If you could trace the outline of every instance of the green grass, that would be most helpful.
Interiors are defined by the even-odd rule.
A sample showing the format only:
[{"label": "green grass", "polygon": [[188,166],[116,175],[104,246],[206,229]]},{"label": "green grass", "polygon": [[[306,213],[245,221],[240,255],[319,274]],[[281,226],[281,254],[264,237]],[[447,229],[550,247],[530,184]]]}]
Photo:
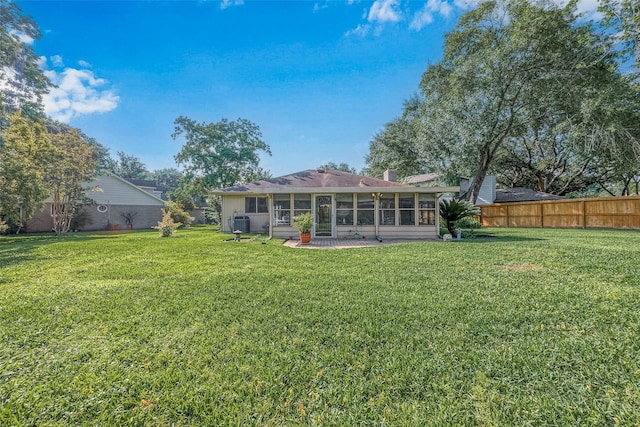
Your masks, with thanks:
[{"label": "green grass", "polygon": [[488,230],[497,237],[450,243],[426,242],[340,250],[304,250],[283,247],[280,241],[235,243],[208,227],[197,227],[163,240],[154,232],[72,234],[60,239],[50,236],[0,237],[0,425],[418,425],[640,425],[640,234],[636,231],[533,230]]}]

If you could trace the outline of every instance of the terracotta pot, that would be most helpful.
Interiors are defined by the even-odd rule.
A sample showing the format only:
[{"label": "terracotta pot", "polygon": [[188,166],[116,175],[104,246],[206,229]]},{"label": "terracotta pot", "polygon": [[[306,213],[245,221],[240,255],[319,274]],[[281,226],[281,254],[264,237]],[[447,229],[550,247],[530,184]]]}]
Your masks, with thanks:
[{"label": "terracotta pot", "polygon": [[300,241],[302,244],[306,244],[310,243],[311,239],[311,233],[300,233]]}]

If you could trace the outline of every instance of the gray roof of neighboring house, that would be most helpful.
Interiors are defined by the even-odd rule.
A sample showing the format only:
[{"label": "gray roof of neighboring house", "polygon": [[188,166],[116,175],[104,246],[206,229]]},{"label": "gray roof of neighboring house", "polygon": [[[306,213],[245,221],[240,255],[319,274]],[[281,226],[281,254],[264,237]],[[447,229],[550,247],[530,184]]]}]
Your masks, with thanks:
[{"label": "gray roof of neighboring house", "polygon": [[564,199],[564,197],[542,192],[537,191],[526,188],[522,188],[516,187],[517,188],[501,189],[497,189],[494,203],[522,202],[525,201],[553,200]]},{"label": "gray roof of neighboring house", "polygon": [[407,184],[416,184],[435,181],[437,179],[438,175],[435,173],[429,173],[427,174],[422,174],[409,176],[404,178],[403,182]]}]

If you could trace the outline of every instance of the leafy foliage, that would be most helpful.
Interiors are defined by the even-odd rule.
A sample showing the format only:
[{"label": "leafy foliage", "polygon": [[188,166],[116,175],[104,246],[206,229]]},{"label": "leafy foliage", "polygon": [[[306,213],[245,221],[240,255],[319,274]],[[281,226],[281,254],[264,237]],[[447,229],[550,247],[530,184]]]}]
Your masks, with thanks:
[{"label": "leafy foliage", "polygon": [[147,169],[145,164],[137,157],[133,155],[129,155],[121,151],[117,151],[117,159],[114,164],[115,169],[113,172],[119,177],[131,179],[145,179],[149,177],[149,172]]},{"label": "leafy foliage", "polygon": [[69,231],[77,208],[77,204],[84,197],[85,189],[82,184],[89,181],[95,171],[95,155],[93,146],[86,142],[79,131],[72,129],[63,133],[49,134],[53,149],[47,163],[44,167],[45,173],[44,179],[47,185],[52,202],[53,230],[59,236]]},{"label": "leafy foliage", "polygon": [[41,96],[50,88],[50,83],[39,66],[39,59],[30,43],[34,40],[39,40],[41,36],[39,28],[30,16],[25,16],[17,4],[8,0],[0,0],[0,130],[10,124],[9,116],[18,110],[31,119],[42,116]]},{"label": "leafy foliage", "polygon": [[172,201],[167,201],[167,211],[175,222],[182,224],[185,228],[189,227],[195,218],[189,215],[189,213],[185,211],[182,207],[180,203]]},{"label": "leafy foliage", "polygon": [[320,168],[330,170],[334,170],[356,174],[357,170],[353,167],[349,166],[348,164],[343,162],[339,164],[337,164],[333,162],[329,162],[327,163],[318,167]]},{"label": "leafy foliage", "polygon": [[185,142],[181,150],[175,157],[176,162],[184,167],[184,189],[193,196],[206,196],[209,190],[232,186],[239,183],[254,181],[258,174],[263,176],[264,172],[259,166],[259,152],[262,151],[270,155],[270,148],[263,140],[258,126],[250,121],[241,118],[235,121],[224,119],[216,123],[199,123],[186,117],[182,116],[175,120],[175,129],[172,135],[174,139],[184,136]]},{"label": "leafy foliage", "polygon": [[313,221],[313,217],[310,211],[296,216],[293,219],[294,223],[294,227],[298,228],[300,233],[310,233],[314,225]]},{"label": "leafy foliage", "polygon": [[19,230],[27,220],[31,218],[37,208],[41,207],[43,202],[49,194],[48,187],[44,179],[47,166],[51,163],[54,150],[49,139],[46,128],[40,123],[31,120],[23,116],[19,111],[11,115],[11,125],[3,133],[4,145],[0,154],[0,217],[11,226]]},{"label": "leafy foliage", "polygon": [[158,225],[151,227],[160,231],[160,237],[168,237],[172,236],[175,231],[183,224],[179,222],[175,222],[171,216],[171,212],[169,210],[161,209],[163,214],[162,220],[158,222]]},{"label": "leafy foliage", "polygon": [[457,222],[466,218],[480,215],[481,212],[479,208],[469,201],[460,199],[453,199],[449,200],[441,200],[439,208],[440,217],[445,221],[447,229],[451,235],[455,235],[455,230]]}]

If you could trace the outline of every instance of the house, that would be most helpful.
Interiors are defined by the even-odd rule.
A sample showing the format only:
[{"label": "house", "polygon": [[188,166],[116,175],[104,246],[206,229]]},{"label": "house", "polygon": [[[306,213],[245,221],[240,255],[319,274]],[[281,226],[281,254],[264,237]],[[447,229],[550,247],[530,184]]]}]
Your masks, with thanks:
[{"label": "house", "polygon": [[[162,218],[161,208],[165,207],[165,202],[150,192],[138,187],[124,179],[113,176],[99,176],[85,186],[88,201],[80,206],[72,229],[86,231],[90,230],[123,229],[127,228],[140,229],[150,228],[158,223]],[[44,232],[51,231],[53,227],[53,220],[50,200],[45,202],[44,208],[36,213],[32,219],[28,221],[25,228],[27,232]],[[126,216],[130,219],[130,228]]]},{"label": "house", "polygon": [[501,189],[497,189],[493,203],[506,203],[530,201],[551,200],[557,200],[564,199],[564,197],[547,193],[519,187],[513,187],[515,188]]},{"label": "house", "polygon": [[270,179],[218,190],[212,193],[222,197],[222,232],[232,232],[240,226],[244,232],[266,233],[275,238],[297,238],[298,232],[293,225],[293,217],[306,212],[312,213],[314,219],[313,238],[332,238],[352,237],[356,234],[368,238],[432,238],[437,236],[439,224],[438,206],[440,197],[443,193],[458,192],[460,187],[419,187],[395,182],[393,170],[385,174],[385,179],[378,179],[335,170],[312,169]]}]

